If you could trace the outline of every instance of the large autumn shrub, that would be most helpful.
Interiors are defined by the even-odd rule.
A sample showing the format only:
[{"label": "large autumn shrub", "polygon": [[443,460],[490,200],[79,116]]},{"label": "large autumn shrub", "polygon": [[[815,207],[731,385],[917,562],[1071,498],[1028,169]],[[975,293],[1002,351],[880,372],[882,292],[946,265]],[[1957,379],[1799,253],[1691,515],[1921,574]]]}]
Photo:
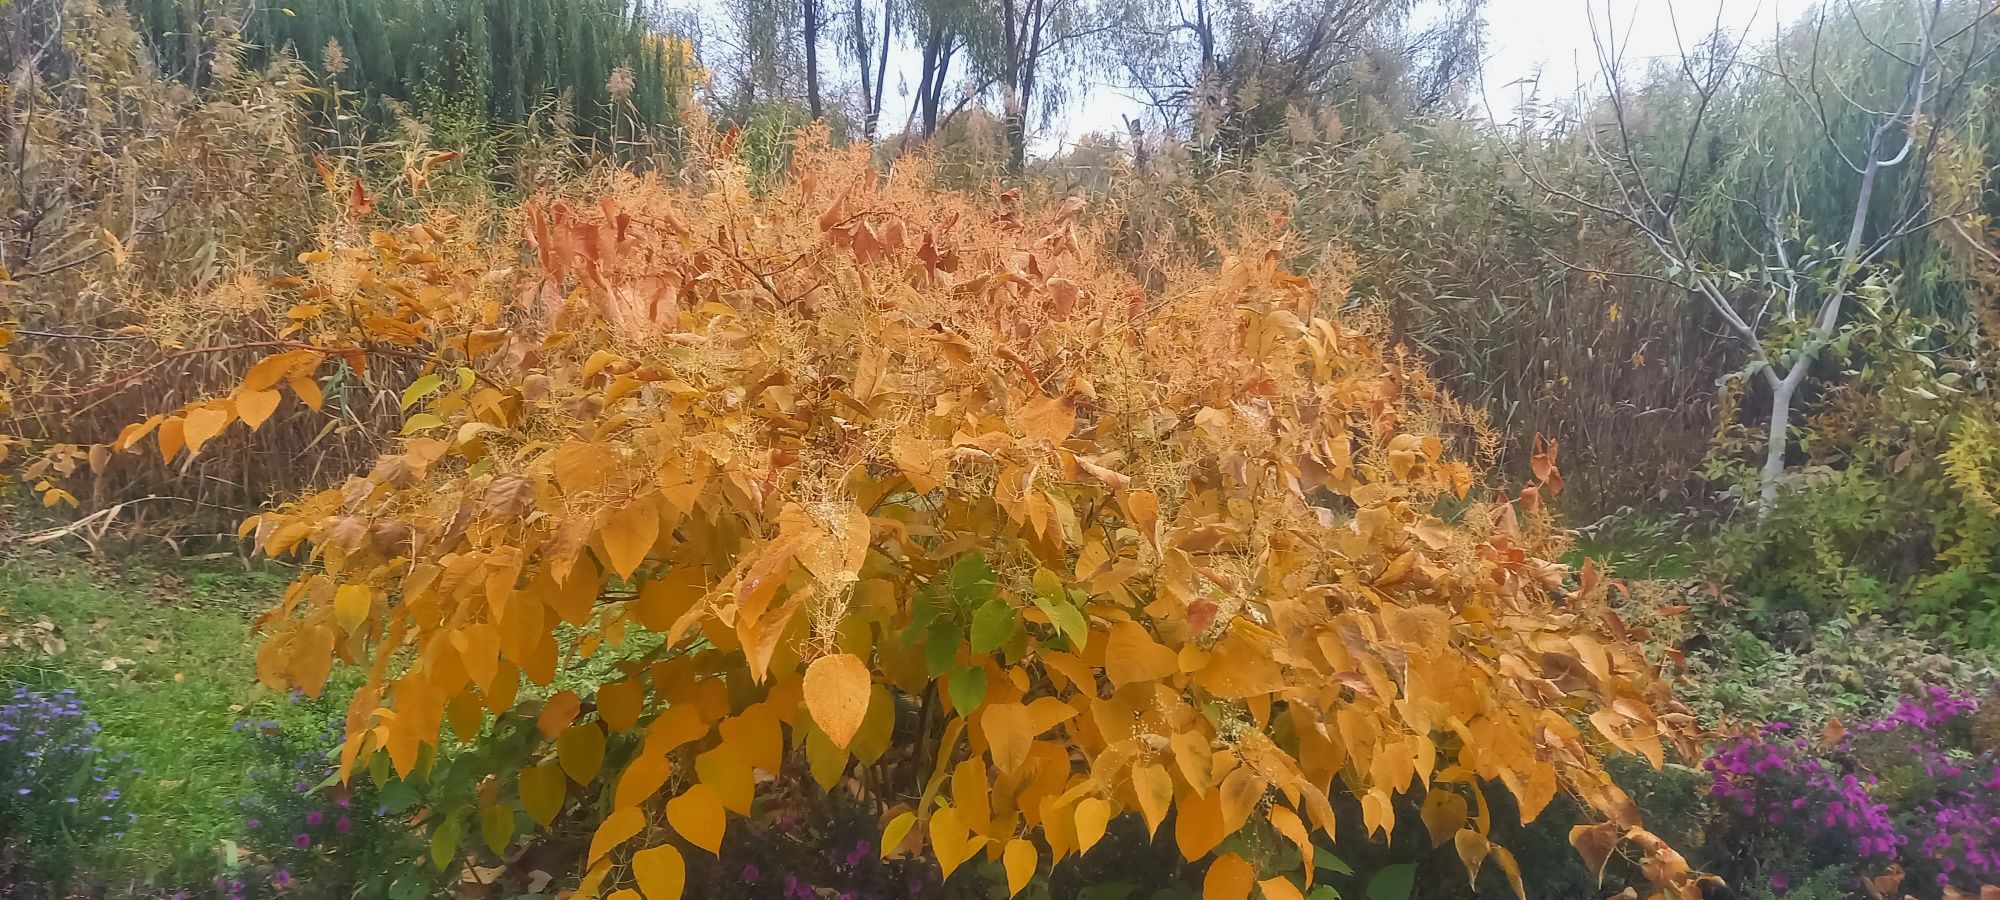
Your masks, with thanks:
[{"label": "large autumn shrub", "polygon": [[1380,355],[1365,329],[1326,316],[1337,285],[1284,272],[1271,234],[1212,267],[1180,262],[1149,292],[1106,256],[1078,198],[1045,205],[930,190],[923,162],[905,158],[886,179],[865,158],[809,136],[795,149],[791,176],[753,190],[726,137],[677,184],[615,176],[586,200],[531,203],[518,216],[527,245],[485,241],[444,210],[414,228],[370,232],[365,207],[270,292],[291,324],[235,392],[132,427],[118,445],[195,454],[233,423],[262,424],[287,395],[318,405],[328,375],[398,391],[408,412],[401,447],[343,485],[272,509],[243,526],[264,551],[310,562],[266,620],[259,677],[318,694],[336,663],[359,667],[340,763],[345,776],[421,780],[456,742],[521,750],[451,754],[454,781],[483,764],[478,782],[434,805],[432,850],[442,867],[474,823],[497,848],[517,842],[515,823],[588,827],[576,864],[585,895],[634,881],[650,900],[676,897],[740,817],[764,818],[785,772],[857,798],[883,827],[877,853],[925,853],[948,875],[983,853],[1017,892],[1044,868],[1091,849],[1112,817],[1129,812],[1195,862],[1211,897],[1296,897],[1311,880],[1314,834],[1334,834],[1333,791],[1354,797],[1365,833],[1385,834],[1407,807],[1434,841],[1522,886],[1513,854],[1494,842],[1488,792],[1503,786],[1524,821],[1565,791],[1605,820],[1571,835],[1595,868],[1629,838],[1667,896],[1697,894],[1685,864],[1643,827],[1598,760],[1614,748],[1659,761],[1692,724],[1604,598],[1606,581],[1555,565],[1542,498],[1560,487],[1553,444],[1536,454],[1534,485],[1494,499],[1439,439],[1452,414],[1420,372]]}]

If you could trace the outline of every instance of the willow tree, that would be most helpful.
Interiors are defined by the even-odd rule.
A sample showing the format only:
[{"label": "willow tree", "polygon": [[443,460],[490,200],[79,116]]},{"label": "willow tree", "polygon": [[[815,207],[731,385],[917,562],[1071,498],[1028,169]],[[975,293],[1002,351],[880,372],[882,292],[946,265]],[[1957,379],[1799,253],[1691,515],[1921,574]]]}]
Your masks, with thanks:
[{"label": "willow tree", "polygon": [[1532,152],[1519,158],[1527,175],[1548,193],[1626,223],[1652,252],[1657,269],[1636,275],[1682,286],[1713,314],[1747,361],[1738,375],[1766,387],[1771,405],[1757,489],[1760,515],[1770,512],[1782,487],[1794,409],[1821,353],[1841,340],[1849,311],[1864,292],[1889,301],[1938,296],[1939,271],[1909,264],[1932,252],[1933,235],[1980,212],[1981,193],[1938,189],[1961,180],[1951,168],[1982,172],[1995,158],[1979,137],[1987,130],[2000,34],[2000,14],[1990,2],[1884,0],[1819,7],[1763,52],[1749,50],[1749,35],[1716,33],[1685,48],[1677,63],[1635,83],[1616,50],[1622,39],[1611,22],[1598,21],[1600,71],[1607,93],[1582,109],[1572,127],[1541,146],[1544,153],[1575,153],[1589,176],[1580,184],[1552,177],[1544,157]]}]

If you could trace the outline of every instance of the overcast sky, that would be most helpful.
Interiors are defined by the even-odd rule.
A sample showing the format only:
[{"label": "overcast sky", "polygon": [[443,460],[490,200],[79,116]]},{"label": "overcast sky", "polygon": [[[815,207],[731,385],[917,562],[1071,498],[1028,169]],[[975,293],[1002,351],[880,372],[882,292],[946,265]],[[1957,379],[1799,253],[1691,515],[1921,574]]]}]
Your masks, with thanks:
[{"label": "overcast sky", "polygon": [[[1523,90],[1534,89],[1543,100],[1566,100],[1597,82],[1593,28],[1616,35],[1627,66],[1642,66],[1646,60],[1676,56],[1680,42],[1692,43],[1719,26],[1737,32],[1750,29],[1754,44],[1769,41],[1776,24],[1801,14],[1808,0],[1487,0],[1486,96],[1497,117],[1506,118],[1517,108]],[[1060,120],[1032,138],[1031,153],[1049,155],[1093,132],[1124,133],[1122,116],[1136,114],[1141,105],[1117,83],[1123,72],[1103,73],[1068,106]],[[900,128],[909,109],[920,57],[905,34],[892,49],[885,101],[885,132]],[[669,7],[691,7],[706,18],[721,19],[720,0],[665,0]],[[829,44],[820,57],[838,68],[848,58]],[[853,77],[841,71],[833,79],[853,90]],[[1533,86],[1522,84],[1529,78],[1539,78]]]},{"label": "overcast sky", "polygon": [[[1775,21],[1791,19],[1804,8],[1803,0],[1487,0],[1486,93],[1496,115],[1504,118],[1518,103],[1522,91],[1537,88],[1543,99],[1567,99],[1596,81],[1596,53],[1592,38],[1593,16],[1600,33],[1614,28],[1628,65],[1636,66],[1651,58],[1672,57],[1678,54],[1675,27],[1678,23],[1680,38],[1690,43],[1720,26],[1735,31],[1753,29],[1753,43],[1769,40]],[[1035,152],[1046,155],[1092,131],[1123,132],[1121,115],[1134,114],[1139,105],[1115,85],[1115,73],[1109,83],[1097,84],[1069,110],[1062,123],[1036,141]],[[1538,85],[1523,85],[1522,80],[1538,77]]]}]

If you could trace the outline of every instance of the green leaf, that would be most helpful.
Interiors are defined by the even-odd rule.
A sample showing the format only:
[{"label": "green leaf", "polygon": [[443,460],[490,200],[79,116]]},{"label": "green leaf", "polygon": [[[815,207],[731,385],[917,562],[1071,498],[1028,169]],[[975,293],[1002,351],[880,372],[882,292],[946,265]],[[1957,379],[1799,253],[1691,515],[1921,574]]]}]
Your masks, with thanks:
[{"label": "green leaf", "polygon": [[959,716],[967,716],[983,703],[987,686],[987,677],[984,668],[966,667],[953,670],[947,680],[947,689],[954,708]]},{"label": "green leaf", "polygon": [[1013,634],[1017,625],[1017,613],[1005,599],[993,598],[980,606],[974,616],[970,636],[970,648],[975,653],[991,653],[1004,645]]},{"label": "green leaf", "polygon": [[926,635],[925,655],[928,672],[933,677],[938,677],[950,671],[956,664],[957,652],[963,633],[959,628],[949,623],[939,623],[930,627]]},{"label": "green leaf", "polygon": [[405,388],[400,397],[400,406],[401,410],[407,410],[423,397],[435,390],[442,384],[442,378],[433,372],[418,379]]},{"label": "green leaf", "polygon": [[972,609],[993,596],[996,579],[992,568],[981,556],[967,555],[959,558],[950,571],[949,580],[952,598],[957,606],[963,610]]},{"label": "green leaf", "polygon": [[1366,900],[1408,900],[1414,888],[1415,864],[1399,864],[1386,867],[1376,872],[1369,882],[1364,893]]},{"label": "green leaf", "polygon": [[464,820],[462,816],[454,814],[445,819],[432,834],[429,845],[429,854],[432,862],[438,870],[444,871],[456,861],[457,849],[462,835]]},{"label": "green leaf", "polygon": [[1306,900],[1341,900],[1341,894],[1331,886],[1322,884],[1316,887],[1307,895]]},{"label": "green leaf", "polygon": [[[1067,637],[1079,649],[1085,646],[1089,634],[1088,624],[1078,605],[1066,597],[1059,576],[1047,569],[1038,569],[1034,577],[1034,592],[1031,599],[1059,632]],[[1082,595],[1078,593],[1077,598],[1080,603]]]},{"label": "green leaf", "polygon": [[1342,875],[1353,875],[1354,871],[1350,865],[1326,848],[1315,846],[1314,851],[1314,864],[1317,869],[1336,873]]}]

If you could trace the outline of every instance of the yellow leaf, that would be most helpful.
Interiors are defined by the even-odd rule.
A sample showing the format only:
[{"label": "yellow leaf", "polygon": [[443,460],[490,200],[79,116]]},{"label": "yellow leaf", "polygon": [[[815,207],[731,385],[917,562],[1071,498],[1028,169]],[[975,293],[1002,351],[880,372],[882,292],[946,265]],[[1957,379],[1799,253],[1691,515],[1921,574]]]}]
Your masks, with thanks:
[{"label": "yellow leaf", "polygon": [[1019,703],[993,703],[985,706],[979,716],[980,727],[988,742],[993,761],[1003,774],[1009,774],[1019,769],[1026,761],[1036,735],[1029,707]]},{"label": "yellow leaf", "polygon": [[1030,882],[1038,867],[1038,851],[1034,844],[1028,840],[1016,838],[1007,842],[1003,852],[1003,865],[1006,873],[1009,897],[1016,895]]},{"label": "yellow leaf", "polygon": [[629,764],[619,778],[614,795],[614,805],[619,807],[639,805],[649,798],[664,785],[672,773],[672,762],[664,752],[653,752],[651,747],[643,747],[638,757]]},{"label": "yellow leaf", "polygon": [[961,820],[957,810],[951,807],[942,807],[932,814],[928,828],[933,853],[942,870],[943,877],[948,878],[956,868],[972,856],[985,842],[985,838],[974,838]]},{"label": "yellow leaf", "polygon": [[1421,811],[1421,817],[1430,834],[1434,847],[1441,846],[1466,826],[1469,808],[1465,798],[1454,790],[1441,784],[1434,784],[1427,793]]},{"label": "yellow leaf", "polygon": [[522,770],[520,777],[520,792],[524,808],[534,820],[544,826],[551,824],[560,810],[566,791],[566,782],[563,774],[557,765],[547,764]]},{"label": "yellow leaf", "polygon": [[1509,884],[1518,898],[1527,900],[1522,875],[1517,861],[1511,851],[1498,845],[1489,845],[1491,856],[1501,868]]},{"label": "yellow leaf", "polygon": [[646,900],[679,900],[683,894],[686,878],[685,861],[679,852],[670,845],[664,844],[636,852],[631,861],[634,877]]},{"label": "yellow leaf", "polygon": [[694,764],[699,781],[713,789],[724,808],[742,815],[749,815],[754,794],[753,771],[751,765],[740,752],[725,743],[698,756]]},{"label": "yellow leaf", "polygon": [[853,756],[864,765],[872,765],[886,752],[893,738],[896,719],[895,701],[883,685],[874,685],[871,689],[871,695],[866,716],[850,747]]},{"label": "yellow leaf", "polygon": [[626,731],[635,725],[639,717],[644,694],[644,686],[636,680],[625,680],[601,686],[597,695],[598,715],[614,731]]},{"label": "yellow leaf", "polygon": [[726,815],[719,796],[714,789],[703,783],[696,783],[666,804],[665,811],[668,821],[679,834],[690,843],[718,855],[726,827]]},{"label": "yellow leaf", "polygon": [[268,389],[238,393],[234,399],[237,413],[244,423],[254,431],[258,429],[270,416],[280,403],[281,397],[278,391]]},{"label": "yellow leaf", "polygon": [[872,678],[865,662],[851,654],[836,654],[815,659],[804,674],[804,701],[813,721],[839,749],[847,749],[866,718],[870,702]]},{"label": "yellow leaf", "polygon": [[1211,862],[1204,877],[1202,900],[1247,900],[1255,881],[1255,871],[1252,865],[1240,856],[1232,853],[1222,855]]},{"label": "yellow leaf", "polygon": [[[1273,805],[1267,818],[1275,831],[1292,842],[1297,847],[1302,860],[1313,860],[1315,855],[1309,833],[1303,821],[1295,811],[1282,806]],[[1307,865],[1305,871],[1307,887],[1311,885],[1315,866]]]},{"label": "yellow leaf", "polygon": [[592,864],[640,832],[646,823],[640,808],[626,807],[617,810],[608,816],[595,831],[591,841],[586,864]]},{"label": "yellow leaf", "polygon": [[649,494],[621,507],[607,517],[599,533],[610,557],[607,561],[611,569],[622,578],[629,579],[651,550],[659,535],[660,519],[656,494]]},{"label": "yellow leaf", "polygon": [[356,584],[342,585],[335,593],[335,621],[343,633],[352,634],[367,619],[373,603],[373,591],[368,586]]},{"label": "yellow leaf", "polygon": [[1268,780],[1250,766],[1238,766],[1225,777],[1221,786],[1220,805],[1225,831],[1233,832],[1243,825],[1262,798],[1268,785]]},{"label": "yellow leaf", "polygon": [[231,414],[225,410],[206,406],[192,409],[187,412],[183,426],[183,438],[191,456],[198,454],[202,446],[222,431],[231,420]]},{"label": "yellow leaf", "polygon": [[1141,624],[1127,621],[1112,626],[1105,651],[1105,673],[1116,688],[1139,681],[1160,679],[1179,672],[1179,660],[1176,652],[1156,642]]},{"label": "yellow leaf", "polygon": [[1087,797],[1078,802],[1074,814],[1079,852],[1087,852],[1104,836],[1110,817],[1109,804],[1101,798]]},{"label": "yellow leaf", "polygon": [[1150,834],[1155,833],[1172,805],[1174,787],[1172,777],[1163,767],[1153,764],[1141,764],[1133,767],[1131,775],[1133,789]]},{"label": "yellow leaf", "polygon": [[913,813],[905,812],[893,818],[884,828],[881,839],[880,856],[886,860],[901,847],[916,824],[916,818]]},{"label": "yellow leaf", "polygon": [[1484,860],[1490,853],[1491,845],[1483,835],[1471,829],[1462,829],[1454,835],[1455,848],[1468,873],[1469,883],[1476,889],[1478,873]]},{"label": "yellow leaf", "polygon": [[564,772],[578,784],[588,784],[600,769],[605,754],[605,734],[596,722],[585,722],[573,725],[566,729],[557,740],[558,759]]}]

